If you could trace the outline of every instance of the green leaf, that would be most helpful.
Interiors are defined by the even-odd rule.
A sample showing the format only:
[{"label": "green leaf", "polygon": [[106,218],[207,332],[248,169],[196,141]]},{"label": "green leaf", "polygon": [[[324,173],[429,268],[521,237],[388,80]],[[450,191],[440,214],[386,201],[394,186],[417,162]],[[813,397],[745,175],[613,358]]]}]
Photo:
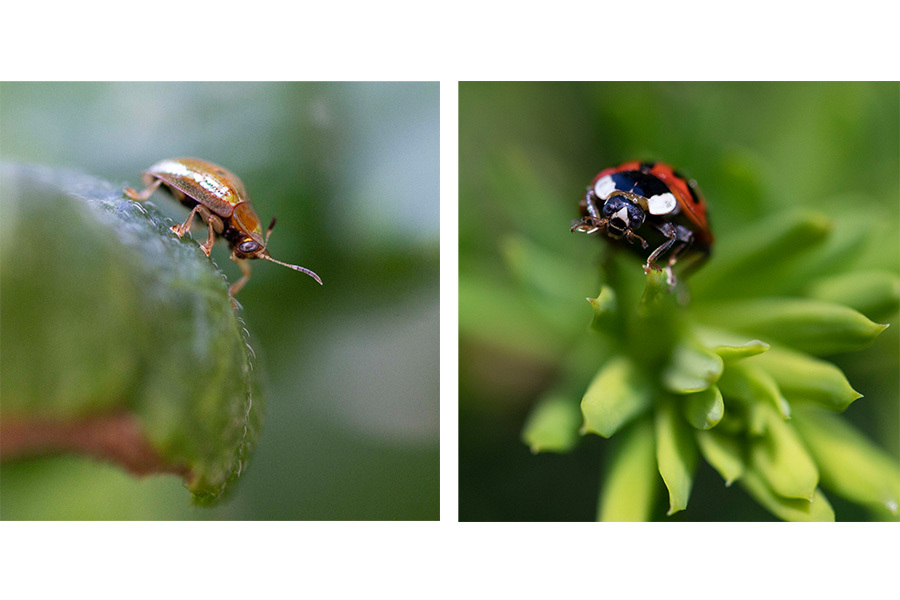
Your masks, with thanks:
[{"label": "green leaf", "polygon": [[544,452],[553,452],[564,453],[569,451],[579,442],[579,427],[583,418],[578,404],[572,397],[556,393],[552,393],[539,401],[533,409],[523,429],[522,438],[525,444],[530,448],[533,453]]},{"label": "green leaf", "polygon": [[[546,248],[557,248],[578,246],[578,237],[573,234],[565,235],[573,219],[577,218],[577,192],[573,202],[547,201],[553,199],[568,198],[570,193],[566,180],[557,175],[552,156],[536,156],[534,152],[524,150],[518,147],[506,147],[485,165],[487,173],[487,188],[478,191],[491,197],[491,202],[480,206],[496,206],[502,210],[497,216],[502,216],[504,226],[508,226],[511,230],[528,232],[530,237]],[[498,226],[490,223],[489,229],[494,236]]]},{"label": "green leaf", "polygon": [[646,285],[641,300],[640,308],[642,312],[654,311],[660,308],[669,307],[674,305],[674,298],[668,282],[666,272],[662,270],[650,269],[646,274]]},{"label": "green leaf", "polygon": [[671,515],[687,507],[693,480],[693,475],[697,460],[697,450],[688,426],[675,409],[674,399],[666,397],[658,403],[655,422],[657,458],[659,471],[669,491],[670,506],[667,514]]},{"label": "green leaf", "polygon": [[710,349],[722,358],[725,365],[726,365],[767,352],[771,345],[757,339],[751,339],[733,332],[702,326],[694,326],[693,333],[698,342]]},{"label": "green leaf", "polygon": [[768,298],[762,299],[737,301],[707,306],[703,318],[714,325],[731,327],[749,334],[781,342],[796,349],[816,355],[825,355],[859,350],[869,346],[887,326],[872,322],[861,313],[841,305],[815,300],[784,298]]},{"label": "green leaf", "polygon": [[739,297],[771,292],[773,282],[779,282],[778,273],[783,271],[788,263],[805,254],[825,241],[831,229],[831,221],[824,214],[803,210],[791,212],[778,212],[769,219],[735,233],[727,239],[720,241],[716,249],[716,258],[692,277],[691,285],[694,297]]},{"label": "green leaf", "polygon": [[591,275],[590,261],[581,262],[566,260],[564,256],[544,248],[522,235],[508,235],[500,239],[500,252],[511,272],[538,297],[545,297],[570,302],[581,295],[580,291],[584,281]]},{"label": "green leaf", "polygon": [[[871,214],[867,215],[861,211],[857,213],[845,212],[833,223],[833,227],[824,243],[816,245],[813,251],[804,254],[794,261],[788,261],[775,273],[788,296],[793,296],[809,286],[811,282],[832,274],[853,271],[860,264],[870,264],[864,259],[865,253],[873,241],[885,236],[873,226]],[[831,206],[854,206],[859,203],[870,204],[871,198],[866,195],[855,194],[845,194],[841,199],[831,197]],[[879,248],[884,248],[884,243],[878,243]]]},{"label": "green leaf", "polygon": [[472,275],[459,278],[459,327],[461,335],[539,360],[550,361],[556,360],[570,341],[565,332],[557,329],[524,301],[521,294],[510,291],[508,287],[496,285],[495,277]]},{"label": "green leaf", "polygon": [[751,340],[741,345],[719,345],[714,347],[713,351],[721,357],[726,365],[747,358],[761,354],[769,349],[770,345],[759,340]]},{"label": "green leaf", "polygon": [[794,522],[832,522],[836,519],[833,509],[824,494],[819,489],[815,490],[811,500],[786,498],[778,495],[767,485],[765,479],[753,469],[748,469],[740,480],[741,485],[765,508],[782,520]]},{"label": "green leaf", "polygon": [[841,411],[845,409],[854,401],[863,396],[852,388],[841,370],[831,363],[781,347],[773,347],[767,352],[751,359],[747,363],[760,368],[770,375],[786,398],[790,401],[797,400],[808,400],[834,410]]},{"label": "green leaf", "polygon": [[737,438],[733,436],[720,433],[716,430],[709,431],[697,430],[695,435],[700,451],[704,458],[723,478],[727,487],[742,476],[746,467],[742,449]]},{"label": "green leaf", "polygon": [[689,394],[708,389],[719,379],[723,370],[723,360],[719,355],[693,342],[682,341],[674,347],[669,364],[662,373],[662,380],[664,385],[669,391],[679,394]]},{"label": "green leaf", "polygon": [[621,333],[623,330],[623,325],[618,310],[618,306],[616,294],[611,287],[604,285],[601,289],[600,293],[596,299],[586,298],[592,307],[593,315],[591,326],[593,330],[606,334]]},{"label": "green leaf", "polygon": [[790,405],[781,392],[773,378],[763,369],[752,364],[753,361],[745,361],[738,364],[729,365],[719,383],[720,387],[726,395],[743,399],[748,402],[764,402],[775,408],[783,419],[790,418],[791,412]]},{"label": "green leaf", "polygon": [[649,419],[643,419],[622,432],[620,444],[612,455],[609,468],[605,475],[598,510],[598,521],[619,522],[649,521],[658,488],[657,467],[653,426]]},{"label": "green leaf", "polygon": [[713,386],[705,390],[684,396],[684,414],[689,423],[696,429],[707,430],[716,426],[724,416],[725,408],[722,394],[717,386]]},{"label": "green leaf", "polygon": [[811,297],[824,301],[847,306],[873,319],[886,319],[895,314],[900,304],[900,278],[896,273],[888,271],[850,271],[819,280],[811,286],[808,292]]},{"label": "green leaf", "polygon": [[[189,236],[179,240],[168,228],[170,224],[146,207],[125,198],[120,187],[71,171],[59,171],[37,166],[3,165],[0,172],[3,184],[0,258],[2,386],[2,426],[19,428],[21,457],[40,450],[27,448],[27,437],[40,429],[68,432],[55,442],[57,451],[77,451],[71,440],[82,437],[88,440],[79,451],[114,460],[133,470],[134,451],[152,457],[149,470],[184,472],[187,486],[199,505],[216,502],[244,470],[259,433],[263,402],[251,383],[250,353],[242,325],[231,307],[225,279]],[[111,435],[112,446],[105,446],[98,440]]]},{"label": "green leaf", "polygon": [[766,430],[764,436],[751,442],[749,450],[749,462],[753,469],[763,477],[773,492],[782,497],[791,498],[812,499],[819,480],[818,471],[816,465],[793,428],[781,418],[767,405],[758,405],[765,408],[764,413],[766,417]]},{"label": "green leaf", "polygon": [[582,429],[583,433],[595,433],[605,437],[610,437],[623,426],[648,409],[651,403],[651,394],[645,378],[627,357],[618,356],[611,359],[599,370],[585,393],[581,403],[581,408],[584,418],[584,423]]},{"label": "green leaf", "polygon": [[887,454],[841,418],[811,406],[797,412],[794,423],[819,467],[823,485],[837,494],[854,502],[883,507],[896,516],[900,502],[900,467],[896,458]]}]

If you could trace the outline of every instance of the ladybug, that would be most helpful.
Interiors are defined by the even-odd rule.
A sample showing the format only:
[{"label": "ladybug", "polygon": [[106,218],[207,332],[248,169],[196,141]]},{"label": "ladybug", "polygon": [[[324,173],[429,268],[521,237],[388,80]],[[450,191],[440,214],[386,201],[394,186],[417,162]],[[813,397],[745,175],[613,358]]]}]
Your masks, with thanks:
[{"label": "ladybug", "polygon": [[707,217],[706,204],[697,188],[696,181],[688,179],[664,163],[631,161],[601,171],[593,180],[579,206],[582,219],[574,221],[571,231],[579,231],[591,234],[599,232],[620,243],[627,242],[627,247],[645,258],[644,272],[662,268],[657,263],[664,259],[669,283],[674,286],[673,265],[682,258],[690,257],[692,269],[697,268],[709,257],[713,240]]}]

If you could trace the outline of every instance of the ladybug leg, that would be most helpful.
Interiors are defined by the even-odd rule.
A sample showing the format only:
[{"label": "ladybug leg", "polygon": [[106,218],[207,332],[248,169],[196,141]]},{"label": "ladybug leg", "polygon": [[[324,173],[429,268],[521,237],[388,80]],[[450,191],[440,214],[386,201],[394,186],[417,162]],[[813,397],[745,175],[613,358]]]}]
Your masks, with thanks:
[{"label": "ladybug leg", "polygon": [[124,191],[125,195],[136,201],[146,201],[153,192],[155,192],[162,182],[160,179],[157,179],[149,184],[143,191],[139,193],[133,188],[126,188]]},{"label": "ladybug leg", "polygon": [[607,227],[608,219],[604,218],[598,219],[594,217],[588,216],[574,222],[570,230],[570,231],[575,232],[575,231],[584,232],[590,234],[600,231],[604,231]]},{"label": "ladybug leg", "polygon": [[669,268],[673,266],[677,260],[680,253],[690,246],[692,239],[691,240],[682,242],[679,246],[677,246],[670,256],[667,262],[667,267]]},{"label": "ladybug leg", "polygon": [[683,251],[691,246],[694,239],[693,233],[688,229],[679,225],[675,226],[676,236],[676,241],[679,243],[672,252],[667,262],[665,269],[667,276],[667,282],[672,290],[677,282],[673,269],[674,265],[677,261],[679,256]]},{"label": "ladybug leg", "polygon": [[582,201],[582,208],[589,214],[574,222],[570,232],[578,231],[590,234],[600,231],[604,231],[607,227],[608,219],[601,216],[597,206],[598,198],[592,189],[589,189]]},{"label": "ladybug leg", "polygon": [[626,240],[631,244],[634,244],[635,240],[639,241],[645,250],[648,246],[647,242],[643,238],[633,233],[632,229],[627,229],[625,233]]},{"label": "ladybug leg", "polygon": [[677,232],[675,227],[670,223],[664,223],[657,226],[657,229],[668,238],[668,239],[653,251],[648,258],[644,268],[645,273],[649,273],[651,268],[659,268],[655,263],[657,258],[662,254],[667,251],[675,244],[677,237]]},{"label": "ladybug leg", "polygon": [[600,212],[597,207],[598,201],[601,199],[594,193],[593,189],[589,189],[586,194],[584,200],[586,209],[589,215],[597,219],[601,219]]}]

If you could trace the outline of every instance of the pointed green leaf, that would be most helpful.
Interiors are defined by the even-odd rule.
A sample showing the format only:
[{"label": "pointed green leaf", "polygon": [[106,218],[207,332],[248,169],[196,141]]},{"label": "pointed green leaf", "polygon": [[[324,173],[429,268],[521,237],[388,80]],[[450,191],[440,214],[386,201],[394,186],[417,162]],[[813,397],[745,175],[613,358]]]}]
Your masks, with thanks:
[{"label": "pointed green leaf", "polygon": [[655,422],[657,459],[659,471],[669,492],[670,507],[667,514],[671,515],[687,507],[697,460],[697,451],[693,437],[688,426],[675,409],[675,399],[666,396],[658,403]]},{"label": "pointed green leaf", "polygon": [[892,457],[839,417],[812,406],[798,412],[794,423],[816,461],[821,472],[823,485],[841,496],[858,503],[882,506],[896,516],[900,502],[900,468],[896,457]]},{"label": "pointed green leaf", "polygon": [[778,495],[767,485],[765,479],[753,469],[748,469],[740,480],[741,485],[765,508],[780,519],[793,522],[833,522],[835,518],[833,509],[824,494],[819,489],[815,490],[811,500],[786,498]]},{"label": "pointed green leaf", "polygon": [[756,401],[747,404],[747,431],[753,438],[759,438],[764,435],[768,430],[769,405]]},{"label": "pointed green leaf", "polygon": [[584,422],[582,429],[583,433],[595,433],[608,438],[624,425],[648,409],[651,403],[651,394],[646,378],[636,369],[631,361],[625,357],[619,356],[611,359],[600,369],[586,391],[581,404]]},{"label": "pointed green leaf", "polygon": [[[860,260],[871,240],[880,237],[875,235],[871,220],[871,215],[866,215],[864,210],[857,213],[845,211],[833,224],[824,242],[818,245],[810,252],[804,254],[793,261],[785,261],[784,268],[777,269],[774,274],[782,278],[790,285],[785,288],[792,292],[808,286],[808,282],[830,274],[855,270],[857,264],[867,264]],[[834,204],[834,197],[831,205],[856,206],[860,203],[868,204],[870,198],[857,194],[846,194],[842,203]]]},{"label": "pointed green leaf", "polygon": [[769,344],[756,339],[749,339],[745,336],[729,331],[702,326],[695,326],[693,332],[699,343],[713,351],[721,357],[726,365],[747,358],[766,352],[770,348]]},{"label": "pointed green leaf", "polygon": [[683,341],[674,347],[669,365],[665,369],[662,374],[662,380],[665,388],[674,393],[683,394],[698,392],[707,389],[718,380],[723,370],[723,360],[719,355],[692,342]]},{"label": "pointed green leaf", "polygon": [[775,213],[770,219],[736,233],[728,239],[720,242],[716,251],[716,260],[712,261],[692,278],[691,287],[695,297],[714,296],[744,296],[770,290],[772,282],[779,280],[772,274],[784,270],[784,265],[822,243],[831,231],[831,221],[824,214],[807,211]]},{"label": "pointed green leaf", "polygon": [[695,436],[700,450],[704,458],[723,478],[727,487],[743,475],[745,468],[745,462],[742,449],[737,438],[719,433],[718,430],[706,431],[695,431]]},{"label": "pointed green leaf", "polygon": [[791,412],[790,405],[781,392],[773,378],[764,370],[754,365],[752,361],[746,361],[739,364],[729,365],[719,383],[722,392],[730,397],[737,397],[749,402],[763,402],[767,403],[777,410],[783,419],[790,418]]},{"label": "pointed green leaf", "polygon": [[539,401],[533,409],[523,429],[522,436],[523,441],[530,448],[533,453],[544,452],[553,452],[564,453],[570,451],[578,442],[580,437],[578,432],[582,417],[578,402],[571,397],[556,393],[552,393]]},{"label": "pointed green leaf", "polygon": [[767,298],[763,299],[735,301],[707,306],[703,317],[714,325],[731,327],[768,340],[775,340],[802,351],[817,355],[825,355],[859,350],[870,345],[887,326],[872,322],[862,314],[850,308],[836,304],[815,300],[787,298]]},{"label": "pointed green leaf", "polygon": [[796,400],[810,400],[830,409],[841,411],[845,409],[854,401],[863,396],[852,388],[841,370],[831,363],[781,347],[773,347],[767,352],[751,359],[753,365],[762,369],[772,377],[785,397],[790,401]]},{"label": "pointed green leaf", "polygon": [[809,290],[809,296],[823,301],[847,306],[873,319],[884,319],[895,313],[900,305],[900,277],[895,273],[888,271],[852,271],[838,274],[816,282]]},{"label": "pointed green leaf", "polygon": [[814,462],[794,429],[780,417],[767,405],[760,404],[764,409],[766,416],[766,432],[764,436],[751,442],[749,450],[749,462],[755,471],[761,475],[775,494],[788,498],[811,499],[818,484],[818,471]]},{"label": "pointed green leaf", "polygon": [[593,317],[591,327],[596,331],[603,333],[616,333],[622,331],[621,319],[618,313],[617,299],[614,291],[611,287],[604,285],[598,297],[594,299],[590,298],[587,299],[591,305],[593,313]]},{"label": "pointed green leaf", "polygon": [[610,465],[604,477],[598,510],[598,520],[615,522],[632,521],[647,521],[651,519],[651,513],[658,487],[657,466],[653,428],[650,419],[644,419],[623,431],[620,444],[610,459]]},{"label": "pointed green leaf", "polygon": [[758,355],[768,350],[770,345],[759,340],[751,340],[744,344],[735,346],[720,345],[713,348],[713,351],[721,357],[726,365],[736,361]]},{"label": "pointed green leaf", "polygon": [[696,429],[707,430],[716,426],[724,416],[725,409],[722,395],[718,387],[713,386],[705,390],[684,396],[684,414],[689,423]]},{"label": "pointed green leaf", "polygon": [[665,271],[655,269],[651,269],[646,274],[646,285],[641,300],[641,310],[644,312],[657,310],[659,308],[674,305],[675,301]]}]

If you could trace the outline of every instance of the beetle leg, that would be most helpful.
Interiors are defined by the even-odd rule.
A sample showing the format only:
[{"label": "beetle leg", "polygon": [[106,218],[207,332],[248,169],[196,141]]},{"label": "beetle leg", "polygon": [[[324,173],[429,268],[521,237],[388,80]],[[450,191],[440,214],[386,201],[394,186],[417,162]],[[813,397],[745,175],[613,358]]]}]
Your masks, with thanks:
[{"label": "beetle leg", "polygon": [[586,209],[590,216],[600,219],[600,212],[597,207],[597,201],[600,200],[592,189],[588,189],[584,200]]},{"label": "beetle leg", "polygon": [[179,225],[175,225],[169,228],[180,238],[183,237],[191,228],[193,221],[194,215],[201,211],[202,205],[198,203],[191,211],[184,223]]},{"label": "beetle leg", "polygon": [[136,201],[146,201],[153,192],[159,187],[162,182],[160,179],[157,179],[149,184],[143,191],[139,193],[133,188],[126,188],[124,191],[125,195]]},{"label": "beetle leg", "polygon": [[578,220],[574,221],[570,231],[574,232],[577,231],[591,234],[605,229],[608,221],[605,217],[601,217],[596,202],[599,198],[594,193],[592,189],[589,189],[580,204],[581,208],[587,212],[587,215]]},{"label": "beetle leg", "polygon": [[204,253],[207,257],[210,256],[211,249],[214,244],[215,240],[215,231],[213,222],[210,218],[210,220],[206,222],[208,223],[208,236],[207,240],[204,244],[200,245],[200,248]]},{"label": "beetle leg", "polygon": [[199,247],[208,257],[215,242],[215,236],[217,233],[221,234],[224,230],[224,225],[221,219],[210,211],[207,207],[198,204],[197,208],[202,220],[208,224],[208,237],[206,242]]},{"label": "beetle leg", "polygon": [[237,258],[235,254],[232,252],[231,258],[241,269],[243,276],[231,285],[228,290],[229,297],[235,302],[234,297],[238,291],[242,288],[250,277],[251,273],[251,270],[247,260],[243,259]]},{"label": "beetle leg", "polygon": [[670,223],[665,223],[657,227],[660,232],[668,238],[668,239],[653,251],[648,258],[644,268],[645,273],[649,273],[650,269],[655,267],[658,268],[655,263],[658,256],[669,250],[676,241],[677,235],[675,227]]},{"label": "beetle leg", "polygon": [[603,218],[598,219],[589,215],[579,220],[574,221],[570,231],[574,232],[576,231],[583,232],[590,234],[600,231],[604,231],[606,229],[609,219]]},{"label": "beetle leg", "polygon": [[648,246],[647,242],[642,238],[634,233],[631,229],[627,229],[625,233],[625,237],[630,244],[634,244],[635,240],[640,241],[642,248],[646,249]]},{"label": "beetle leg", "polygon": [[667,262],[667,267],[672,267],[677,260],[680,253],[690,246],[690,241],[685,241],[680,244],[672,253],[669,258]]}]

